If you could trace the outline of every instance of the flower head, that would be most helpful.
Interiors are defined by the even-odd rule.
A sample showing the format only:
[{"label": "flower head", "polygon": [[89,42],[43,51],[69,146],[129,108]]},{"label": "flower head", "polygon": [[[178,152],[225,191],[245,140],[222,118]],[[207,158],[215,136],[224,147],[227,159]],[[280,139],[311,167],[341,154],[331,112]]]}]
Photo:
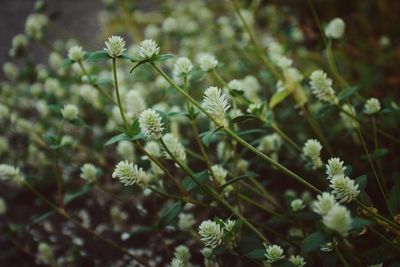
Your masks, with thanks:
[{"label": "flower head", "polygon": [[79,113],[79,111],[77,107],[75,105],[71,104],[66,104],[61,111],[63,117],[67,120],[73,120],[77,118]]},{"label": "flower head", "polygon": [[200,67],[203,71],[207,72],[213,69],[217,66],[218,62],[213,55],[207,53],[203,53],[198,56],[198,60]]},{"label": "flower head", "polygon": [[291,255],[289,259],[290,262],[296,267],[302,267],[306,265],[306,263],[304,259],[304,258],[299,255],[293,256],[295,255]]},{"label": "flower head", "polygon": [[223,228],[218,224],[210,220],[206,220],[201,223],[199,227],[199,234],[201,238],[201,239],[205,244],[207,247],[214,248],[222,244],[224,235]]},{"label": "flower head", "polygon": [[156,139],[154,140],[161,138],[163,130],[164,130],[162,121],[160,115],[155,111],[151,109],[145,109],[139,116],[139,122],[140,128],[145,137],[149,139]]},{"label": "flower head", "polygon": [[316,96],[319,100],[331,103],[332,104],[337,104],[338,100],[332,87],[332,79],[328,78],[326,73],[321,70],[316,70],[311,74],[310,79],[310,85],[312,93]]},{"label": "flower head", "polygon": [[203,105],[204,107],[215,121],[218,126],[227,126],[226,115],[226,111],[228,110],[230,106],[227,99],[226,95],[222,93],[220,89],[216,87],[208,87],[204,93]]},{"label": "flower head", "polygon": [[327,192],[323,192],[322,194],[317,196],[317,200],[313,202],[313,211],[321,215],[322,216],[326,215],[336,203],[334,195],[331,194]]},{"label": "flower head", "polygon": [[90,181],[88,182],[95,181],[96,179],[96,175],[97,177],[98,170],[94,165],[89,163],[85,163],[81,168],[81,173],[80,177],[85,180]]},{"label": "flower head", "polygon": [[336,18],[331,21],[330,21],[328,25],[325,29],[325,35],[329,38],[339,39],[343,36],[345,29],[345,25],[344,21],[340,18]]},{"label": "flower head", "polygon": [[175,64],[174,67],[174,72],[175,76],[177,76],[188,75],[191,71],[193,69],[193,65],[190,59],[186,57],[181,57],[177,59]]},{"label": "flower head", "polygon": [[191,254],[188,248],[189,247],[183,246],[185,245],[181,245],[175,248],[174,256],[176,259],[180,259],[185,265],[183,266],[186,266],[188,264],[191,257]]},{"label": "flower head", "polygon": [[339,159],[341,158],[335,157],[337,158],[333,158],[329,159],[327,164],[325,165],[326,169],[326,174],[328,175],[328,179],[336,175],[344,174],[346,167],[343,167],[344,162]]},{"label": "flower head", "polygon": [[143,40],[139,45],[139,50],[138,52],[139,56],[145,59],[149,59],[158,54],[160,50],[159,46],[158,45],[154,40],[150,39],[145,39],[147,40]]},{"label": "flower head", "polygon": [[[166,146],[171,153],[174,158],[181,162],[186,163],[186,154],[185,149],[181,142],[174,135],[170,133],[166,133],[162,138]],[[166,152],[165,151],[165,156],[171,160],[171,156]]]},{"label": "flower head", "polygon": [[23,182],[24,178],[23,174],[20,172],[19,168],[6,164],[0,164],[0,180],[9,180],[14,183],[16,184],[20,184]]},{"label": "flower head", "polygon": [[178,226],[180,230],[185,231],[189,231],[191,230],[193,225],[195,224],[195,220],[193,214],[188,213],[190,214],[180,213],[178,219]]},{"label": "flower head", "polygon": [[223,185],[226,181],[226,177],[228,173],[228,171],[221,166],[219,165],[213,165],[211,168],[212,173],[219,184],[219,185]]},{"label": "flower head", "polygon": [[173,258],[169,266],[172,267],[185,267],[185,264],[181,259],[177,258]]},{"label": "flower head", "polygon": [[81,46],[74,46],[70,48],[68,52],[68,58],[73,61],[78,62],[82,60],[83,60],[84,56],[84,52]]},{"label": "flower head", "polygon": [[348,209],[345,207],[339,204],[335,204],[328,213],[324,216],[323,215],[323,220],[322,220],[325,226],[332,230],[333,230],[343,236],[347,236],[348,232],[351,228],[352,220],[351,215]]},{"label": "flower head", "polygon": [[381,104],[379,100],[375,98],[371,98],[367,100],[364,107],[365,107],[365,112],[370,115],[374,114],[380,111],[381,107]]},{"label": "flower head", "polygon": [[329,186],[333,189],[332,192],[335,196],[336,199],[341,203],[347,203],[352,201],[356,199],[360,192],[358,189],[358,185],[353,180],[346,176],[342,174],[340,174],[332,177],[330,181],[330,185]]},{"label": "flower head", "polygon": [[112,175],[113,178],[118,178],[121,183],[126,186],[129,186],[135,184],[139,185],[141,187],[146,187],[148,184],[149,179],[146,173],[147,172],[144,172],[142,168],[138,168],[138,166],[128,161],[120,161],[116,166],[114,171]]},{"label": "flower head", "polygon": [[290,205],[293,211],[296,212],[300,211],[305,208],[305,207],[304,203],[302,199],[295,199],[291,201]]},{"label": "flower head", "polygon": [[303,149],[303,153],[306,157],[310,158],[313,164],[313,168],[316,169],[322,167],[322,162],[320,158],[320,153],[322,149],[322,146],[318,140],[312,139],[310,139],[304,144]]},{"label": "flower head", "polygon": [[283,249],[280,246],[276,245],[268,245],[270,246],[265,246],[266,250],[265,254],[264,254],[267,259],[268,264],[269,263],[272,263],[282,259],[285,257],[283,253]]},{"label": "flower head", "polygon": [[115,58],[116,58],[122,55],[122,53],[126,50],[125,43],[124,39],[122,37],[118,36],[110,36],[106,42],[105,41],[106,48],[104,48],[104,51],[107,52],[110,57]]}]

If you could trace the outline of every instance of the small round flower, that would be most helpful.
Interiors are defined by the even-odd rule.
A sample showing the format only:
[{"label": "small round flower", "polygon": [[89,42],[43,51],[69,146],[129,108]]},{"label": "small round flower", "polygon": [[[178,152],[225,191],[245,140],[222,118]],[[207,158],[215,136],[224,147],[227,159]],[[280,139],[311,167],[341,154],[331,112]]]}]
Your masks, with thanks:
[{"label": "small round flower", "polygon": [[161,151],[160,147],[158,143],[154,141],[150,141],[146,143],[145,148],[145,149],[151,156],[156,157],[160,157],[161,155]]},{"label": "small round flower", "polygon": [[151,109],[145,109],[139,116],[139,123],[141,131],[145,136],[146,138],[151,139],[157,140],[157,139],[161,138],[163,130],[164,130],[162,121],[160,115],[155,111]]},{"label": "small round flower", "polygon": [[71,104],[66,104],[61,111],[62,116],[67,120],[73,120],[77,118],[79,113],[79,111],[77,107],[75,105]]},{"label": "small round flower", "polygon": [[285,257],[283,253],[283,249],[280,246],[276,245],[272,245],[266,246],[264,243],[266,250],[265,254],[264,254],[267,259],[268,264],[269,263],[272,263],[282,259]]},{"label": "small round flower", "polygon": [[175,248],[174,257],[178,259],[182,260],[186,267],[186,264],[188,264],[191,257],[191,254],[188,248],[189,247],[183,246],[185,245],[181,245]]},{"label": "small round flower", "polygon": [[205,244],[206,246],[211,248],[215,248],[222,244],[223,240],[224,234],[222,227],[218,224],[210,220],[206,220],[201,223],[199,227],[199,234],[201,238],[201,239]]},{"label": "small round flower", "polygon": [[47,265],[50,265],[54,263],[55,261],[55,257],[53,252],[53,248],[49,245],[47,243],[41,242],[38,246],[37,257],[38,261]]},{"label": "small round flower", "polygon": [[310,158],[313,164],[313,168],[316,169],[322,167],[322,162],[320,158],[320,153],[322,149],[322,146],[318,140],[312,139],[310,139],[304,144],[303,149],[303,153],[306,157]]},{"label": "small round flower", "polygon": [[104,51],[107,52],[110,57],[115,58],[116,58],[122,55],[122,53],[126,50],[125,43],[124,39],[122,37],[118,36],[112,36],[108,38],[109,39],[105,42],[105,46]]},{"label": "small round flower", "polygon": [[190,214],[180,213],[178,219],[178,228],[183,231],[189,231],[191,230],[193,225],[195,224],[195,220],[193,214],[188,213]]},{"label": "small round flower", "polygon": [[281,146],[283,142],[281,136],[275,133],[269,135],[267,135],[263,137],[260,141],[260,144],[258,145],[258,149],[266,153],[268,153],[278,151]]},{"label": "small round flower", "polygon": [[381,107],[381,104],[379,100],[375,98],[371,98],[367,100],[364,107],[365,107],[365,112],[370,115],[374,114],[380,111]]},{"label": "small round flower", "polygon": [[226,181],[226,177],[228,173],[228,171],[221,166],[219,165],[213,165],[211,168],[212,173],[213,173],[215,178],[217,181],[219,185],[223,185]]},{"label": "small round flower", "polygon": [[[180,141],[172,134],[170,133],[166,133],[162,138],[166,146],[171,153],[174,158],[175,158],[180,162],[186,163],[186,152],[184,147]],[[169,159],[171,159],[171,157],[165,150],[165,156]]]},{"label": "small round flower", "polygon": [[85,163],[81,168],[81,172],[80,177],[83,179],[89,181],[87,182],[91,182],[95,181],[97,176],[98,170],[94,165],[89,163]]},{"label": "small round flower", "polygon": [[78,62],[82,60],[83,60],[84,56],[84,52],[81,46],[74,46],[70,48],[68,52],[68,58],[73,61]]},{"label": "small round flower", "polygon": [[130,186],[131,185],[136,184],[143,188],[147,186],[148,184],[149,179],[146,173],[147,172],[144,172],[142,168],[138,168],[138,166],[133,164],[132,162],[126,161],[120,161],[116,166],[114,171],[112,175],[113,178],[118,178],[121,183],[126,186]]},{"label": "small round flower", "polygon": [[10,62],[5,62],[3,66],[3,72],[6,77],[10,80],[15,80],[18,76],[18,68],[14,63]]},{"label": "small round flower", "polygon": [[329,38],[339,39],[343,36],[345,29],[345,25],[344,21],[340,18],[336,18],[331,21],[330,21],[328,25],[325,29],[325,35]]},{"label": "small round flower", "polygon": [[160,49],[158,45],[154,40],[150,39],[145,39],[147,40],[143,40],[139,45],[139,50],[138,52],[139,56],[145,59],[149,59],[155,56],[159,53]]},{"label": "small round flower", "polygon": [[228,124],[226,118],[226,112],[229,108],[230,106],[227,99],[226,95],[222,93],[220,89],[216,87],[208,87],[204,93],[203,106],[215,121],[218,127],[219,126],[227,126]]},{"label": "small round flower", "polygon": [[328,175],[328,179],[336,175],[339,175],[344,174],[346,167],[343,166],[344,162],[339,159],[341,158],[335,157],[337,158],[333,158],[329,159],[327,164],[325,165],[326,169],[326,174]]},{"label": "small round flower", "polygon": [[316,98],[322,101],[328,102],[332,104],[337,104],[338,100],[332,87],[332,79],[328,78],[326,73],[321,70],[315,70],[310,76],[310,85],[312,93],[316,96]]},{"label": "small round flower", "polygon": [[324,217],[323,215],[323,220],[322,220],[325,226],[330,229],[333,230],[343,236],[347,236],[348,232],[351,228],[352,220],[351,215],[348,209],[340,204],[335,204],[331,209]]},{"label": "small round flower", "polygon": [[174,72],[175,76],[181,76],[188,75],[191,71],[193,69],[193,65],[190,59],[186,57],[181,57],[177,59],[175,64],[174,67]]},{"label": "small round flower", "polygon": [[123,140],[119,142],[118,143],[117,148],[117,152],[119,156],[121,156],[122,159],[133,161],[135,158],[135,154],[134,147],[131,141]]},{"label": "small round flower", "polygon": [[305,262],[304,258],[299,255],[293,256],[295,255],[291,255],[289,259],[290,262],[296,267],[301,267],[305,266],[306,262]]},{"label": "small round flower", "polygon": [[292,200],[290,204],[291,208],[294,212],[296,212],[300,211],[305,208],[305,207],[304,203],[302,199],[295,199],[293,200]]},{"label": "small round flower", "polygon": [[44,29],[48,24],[48,17],[42,14],[32,14],[27,17],[25,24],[25,33],[30,37],[36,40],[39,40],[43,38],[44,34]]},{"label": "small round flower", "polygon": [[207,72],[213,69],[217,66],[218,62],[213,55],[207,53],[203,53],[198,56],[198,62],[200,66],[200,67],[203,71]]},{"label": "small round flower", "polygon": [[358,189],[358,185],[353,180],[346,176],[342,174],[338,175],[336,175],[331,178],[329,186],[333,189],[332,192],[335,196],[336,199],[341,203],[348,203],[356,199],[360,192]]},{"label": "small round flower", "polygon": [[23,174],[20,172],[19,168],[17,168],[7,164],[0,164],[0,180],[9,180],[14,183],[16,184],[20,184],[23,182],[24,178]]},{"label": "small round flower", "polygon": [[313,211],[321,215],[321,216],[325,216],[331,209],[336,203],[335,198],[333,195],[327,192],[323,192],[322,195],[318,195],[317,198],[317,200],[313,202]]},{"label": "small round flower", "polygon": [[176,258],[173,258],[169,266],[172,267],[185,267],[185,263],[180,259]]}]

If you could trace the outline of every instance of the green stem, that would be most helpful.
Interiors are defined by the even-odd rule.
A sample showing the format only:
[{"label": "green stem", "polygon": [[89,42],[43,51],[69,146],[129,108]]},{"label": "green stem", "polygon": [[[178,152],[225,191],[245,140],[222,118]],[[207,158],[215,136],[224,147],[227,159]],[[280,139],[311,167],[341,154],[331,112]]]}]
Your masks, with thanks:
[{"label": "green stem", "polygon": [[129,127],[129,124],[125,116],[123,107],[121,102],[119,90],[117,76],[116,62],[116,58],[114,58],[112,59],[113,67],[113,72],[115,88],[117,99],[117,101],[121,116],[125,125],[126,129],[130,128]]}]

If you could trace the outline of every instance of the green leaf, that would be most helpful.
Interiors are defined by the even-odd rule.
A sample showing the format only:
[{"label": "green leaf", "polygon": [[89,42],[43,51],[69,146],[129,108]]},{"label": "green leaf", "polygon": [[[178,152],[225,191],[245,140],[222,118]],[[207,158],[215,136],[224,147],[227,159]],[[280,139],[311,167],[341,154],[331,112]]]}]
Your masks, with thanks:
[{"label": "green leaf", "polygon": [[162,227],[164,227],[171,224],[177,217],[181,212],[183,208],[183,206],[182,202],[176,202],[168,206],[162,210],[161,211],[159,215],[159,220],[160,218],[159,225]]},{"label": "green leaf", "polygon": [[234,183],[243,179],[255,177],[259,176],[258,174],[250,172],[247,173],[242,175],[234,178],[230,180],[229,180],[221,186],[221,189],[225,188],[225,187]]},{"label": "green leaf", "polygon": [[66,68],[73,64],[75,61],[74,61],[70,59],[65,59],[62,64],[61,66],[62,68]]},{"label": "green leaf", "polygon": [[289,91],[285,89],[274,93],[274,94],[271,98],[269,102],[269,108],[272,109],[281,102],[288,96],[290,95],[290,93]]},{"label": "green leaf", "polygon": [[38,224],[47,219],[56,212],[52,211],[48,211],[50,212],[47,212],[35,218],[27,227],[28,228],[29,228],[37,224]]},{"label": "green leaf", "polygon": [[319,119],[324,117],[330,113],[330,112],[334,110],[333,109],[332,105],[325,105],[323,106],[317,110],[316,114],[315,112],[315,117]]},{"label": "green leaf", "polygon": [[266,251],[264,247],[263,249],[257,249],[253,250],[245,255],[247,256],[245,257],[248,257],[254,259],[261,260],[265,260],[265,255]]},{"label": "green leaf", "polygon": [[367,175],[363,175],[358,177],[355,179],[355,182],[358,186],[360,191],[364,191],[366,187],[367,183]]},{"label": "green leaf", "polygon": [[339,92],[337,96],[339,100],[342,100],[347,98],[354,94],[359,88],[354,86],[347,88],[344,90],[340,92]]},{"label": "green leaf", "polygon": [[201,139],[203,144],[208,148],[210,143],[211,139],[215,133],[219,131],[222,127],[223,126],[219,127],[213,130],[205,132],[200,134]]},{"label": "green leaf", "polygon": [[[376,148],[372,154],[370,154],[370,157],[372,160],[377,159],[382,157],[388,153],[388,149],[384,148],[377,148],[377,150]],[[360,157],[364,160],[368,160],[368,156],[365,154]]]},{"label": "green leaf", "polygon": [[84,127],[88,125],[80,118],[76,118],[70,121],[70,123],[74,125],[80,127]]},{"label": "green leaf", "polygon": [[124,133],[114,136],[107,141],[104,146],[107,146],[123,140],[129,140],[129,136],[128,136]]},{"label": "green leaf", "polygon": [[327,242],[327,239],[323,232],[318,231],[316,232],[315,232],[306,237],[303,241],[302,247],[301,254],[306,254],[317,249],[318,249]]},{"label": "green leaf", "polygon": [[151,58],[150,61],[154,62],[165,61],[169,59],[174,57],[174,55],[170,54],[160,54],[162,55],[158,55]]},{"label": "green leaf", "polygon": [[118,57],[118,58],[126,60],[129,60],[133,62],[138,62],[142,60],[139,58],[134,57],[127,54],[128,53],[123,53],[122,55]]},{"label": "green leaf", "polygon": [[238,116],[236,117],[231,120],[232,123],[239,123],[244,122],[248,120],[256,120],[262,122],[263,122],[260,118],[254,115],[246,114],[248,115],[244,115]]},{"label": "green leaf", "polygon": [[363,218],[357,217],[355,218],[354,218],[351,225],[351,229],[354,231],[359,231],[363,229],[365,227],[371,224],[371,222],[370,221]]},{"label": "green leaf", "polygon": [[91,62],[96,62],[106,60],[111,58],[108,54],[108,53],[103,50],[99,50],[99,51],[92,52],[89,56],[87,60]]},{"label": "green leaf", "polygon": [[66,205],[68,204],[79,197],[84,195],[90,191],[91,187],[89,184],[85,184],[82,188],[82,189],[76,192],[72,193],[67,193],[64,197],[64,204]]},{"label": "green leaf", "polygon": [[182,185],[185,189],[188,193],[189,192],[197,188],[198,186],[198,182],[199,184],[203,184],[207,181],[209,176],[208,171],[202,171],[200,172],[199,172],[194,175],[196,179],[197,183],[193,180],[193,178],[189,176],[185,177],[183,181],[182,180]]}]

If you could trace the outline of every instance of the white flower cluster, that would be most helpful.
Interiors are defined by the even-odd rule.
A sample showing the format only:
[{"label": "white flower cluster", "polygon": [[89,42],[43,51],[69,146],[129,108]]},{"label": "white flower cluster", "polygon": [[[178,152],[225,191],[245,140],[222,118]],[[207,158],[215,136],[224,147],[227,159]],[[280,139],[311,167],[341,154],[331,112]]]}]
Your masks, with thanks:
[{"label": "white flower cluster", "polygon": [[110,57],[115,58],[116,58],[122,55],[122,53],[126,50],[125,43],[124,39],[122,37],[118,36],[112,36],[108,38],[108,39],[105,43],[106,48],[105,46],[104,50]]},{"label": "white flower cluster", "polygon": [[218,64],[218,62],[215,57],[211,54],[207,53],[203,53],[198,55],[197,60],[199,64],[201,69],[206,72],[207,72],[214,69]]},{"label": "white flower cluster", "polygon": [[221,223],[222,225],[210,220],[203,221],[199,227],[199,231],[200,239],[204,242],[205,246],[211,248],[215,248],[223,244],[230,246],[232,245],[234,238],[234,227],[237,221],[229,219]]},{"label": "white flower cluster", "polygon": [[139,56],[145,59],[149,59],[155,56],[159,53],[160,49],[158,45],[154,40],[150,39],[147,39],[140,42],[139,46],[139,50],[138,52]]},{"label": "white flower cluster", "polygon": [[81,168],[81,172],[80,177],[85,180],[89,182],[91,182],[95,181],[98,173],[98,169],[92,164],[88,163],[85,163]]},{"label": "white flower cluster", "polygon": [[336,175],[340,175],[344,174],[346,167],[343,166],[344,162],[340,160],[341,159],[337,157],[335,158],[330,158],[325,166],[326,168],[326,174],[328,175],[328,179]]},{"label": "white flower cluster", "polygon": [[141,131],[144,135],[146,138],[151,139],[157,140],[157,139],[161,138],[163,130],[164,130],[162,121],[160,115],[155,111],[151,109],[145,109],[139,116],[139,123]]},{"label": "white flower cluster", "polygon": [[192,71],[193,67],[193,65],[190,59],[186,57],[181,57],[177,59],[174,66],[174,75],[178,77],[187,75]]},{"label": "white flower cluster", "polygon": [[227,99],[226,95],[222,93],[220,89],[216,87],[208,87],[204,93],[203,105],[204,107],[214,120],[218,127],[219,126],[227,126],[228,124],[227,120],[226,119],[226,112],[229,108],[230,106]]},{"label": "white flower cluster", "polygon": [[120,161],[116,166],[114,171],[112,175],[113,178],[118,178],[121,183],[126,186],[130,186],[131,185],[136,184],[143,188],[147,187],[149,179],[145,171],[132,163],[133,162],[125,161]]},{"label": "white flower cluster", "polygon": [[191,254],[188,248],[189,247],[183,246],[185,245],[181,245],[175,248],[174,257],[170,265],[172,267],[178,267],[176,266],[183,267],[187,267],[191,266],[189,262],[190,258],[191,258]]},{"label": "white flower cluster", "polygon": [[336,18],[329,22],[329,23],[325,29],[325,34],[328,38],[339,39],[343,36],[345,29],[345,25],[344,21],[340,18]]},{"label": "white flower cluster", "polygon": [[264,244],[266,250],[265,254],[264,254],[267,259],[268,264],[269,263],[272,263],[280,260],[285,258],[285,256],[283,252],[283,249],[278,245],[272,244],[274,245],[268,245],[268,246]]},{"label": "white flower cluster", "polygon": [[358,189],[358,185],[354,183],[356,182],[343,174],[333,176],[330,180],[330,188],[332,188],[332,192],[335,196],[336,199],[341,203],[348,203],[356,199],[360,192]]},{"label": "white flower cluster", "polygon": [[339,102],[332,87],[332,79],[328,78],[326,73],[321,70],[315,70],[310,76],[310,85],[312,93],[320,100],[323,101],[333,104],[337,104]]},{"label": "white flower cluster", "polygon": [[7,180],[11,181],[11,182],[19,185],[20,184],[23,182],[24,178],[23,174],[21,173],[19,169],[13,166],[6,164],[0,164],[0,180]]},{"label": "white flower cluster", "polygon": [[[186,163],[186,159],[187,159],[185,148],[179,140],[179,139],[175,137],[172,133],[166,133],[162,138],[166,146],[171,153],[173,157],[177,159],[179,162]],[[165,150],[165,156],[169,159],[171,159],[171,156]]]},{"label": "white flower cluster", "polygon": [[325,225],[330,229],[338,233],[343,236],[347,236],[348,232],[351,228],[352,220],[351,215],[348,209],[335,201],[335,197],[331,194],[323,191],[322,195],[317,196],[317,200],[313,202],[313,210],[317,213],[321,215],[323,219],[322,220]]},{"label": "white flower cluster", "polygon": [[294,256],[296,255],[291,255],[289,259],[289,263],[290,262],[296,267],[302,267],[306,265],[306,262],[302,256],[298,255]]},{"label": "white flower cluster", "polygon": [[32,14],[27,17],[27,19],[25,23],[25,33],[30,37],[34,39],[39,40],[43,38],[44,34],[44,29],[47,27],[48,23],[48,17],[42,14]]},{"label": "white flower cluster", "polygon": [[77,118],[79,113],[79,111],[77,107],[75,105],[71,104],[67,104],[61,109],[61,113],[63,117],[67,120],[73,120]]},{"label": "white flower cluster", "polygon": [[375,98],[371,98],[367,100],[364,107],[365,108],[365,112],[370,115],[374,114],[379,112],[381,108],[381,104],[379,100]]},{"label": "white flower cluster", "polygon": [[68,58],[73,61],[78,62],[83,60],[84,56],[84,52],[81,46],[74,46],[70,48],[68,52]]},{"label": "white flower cluster", "polygon": [[178,219],[178,228],[183,231],[190,231],[195,223],[195,220],[193,214],[190,214],[180,213]]},{"label": "white flower cluster", "polygon": [[295,199],[293,200],[292,200],[290,204],[291,208],[294,212],[296,212],[300,211],[305,208],[305,207],[304,203],[302,199]]},{"label": "white flower cluster", "polygon": [[322,149],[322,146],[318,140],[313,139],[309,139],[304,145],[302,151],[303,149],[303,154],[311,160],[313,164],[313,169],[317,169],[323,166],[322,161],[320,157],[320,153]]}]

